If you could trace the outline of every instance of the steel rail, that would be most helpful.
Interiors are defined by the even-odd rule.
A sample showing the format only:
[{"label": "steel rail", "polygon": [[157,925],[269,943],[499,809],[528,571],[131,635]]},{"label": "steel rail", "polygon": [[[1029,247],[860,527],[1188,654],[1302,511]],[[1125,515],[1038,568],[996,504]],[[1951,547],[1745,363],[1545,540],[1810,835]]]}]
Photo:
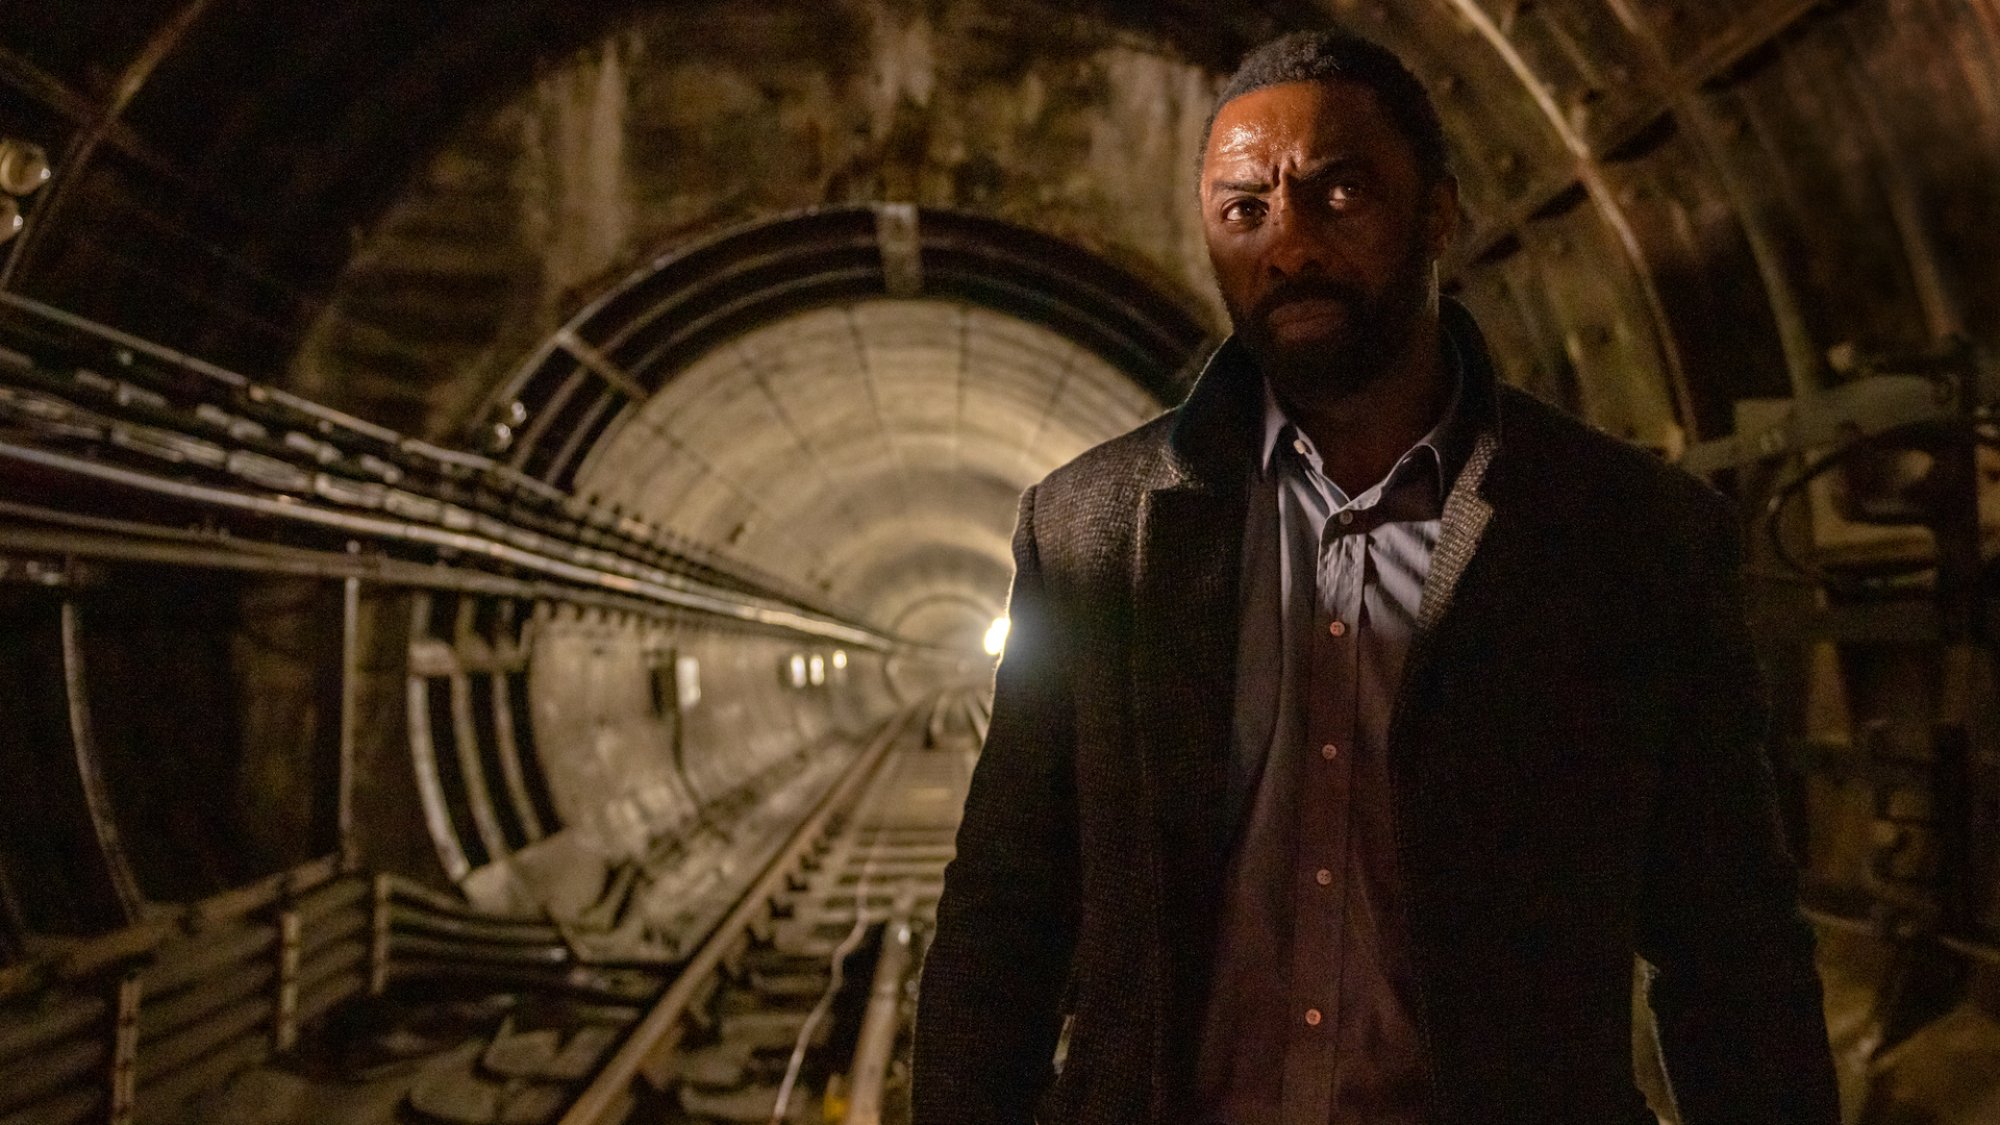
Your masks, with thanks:
[{"label": "steel rail", "polygon": [[850,806],[879,772],[892,746],[907,733],[920,708],[909,708],[886,722],[880,734],[864,749],[842,779],[824,795],[785,847],[766,864],[755,884],[692,957],[562,1119],[558,1125],[614,1125],[630,1109],[633,1082],[643,1075],[651,1080],[678,1043],[684,1014],[704,995],[715,974],[754,923],[769,913],[772,899],[783,890],[801,858],[817,844],[833,817]]}]

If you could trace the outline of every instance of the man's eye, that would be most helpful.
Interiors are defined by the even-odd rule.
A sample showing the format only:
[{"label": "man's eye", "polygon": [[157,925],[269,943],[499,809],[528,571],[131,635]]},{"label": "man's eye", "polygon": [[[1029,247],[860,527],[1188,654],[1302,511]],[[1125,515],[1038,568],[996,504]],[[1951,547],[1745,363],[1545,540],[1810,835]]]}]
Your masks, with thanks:
[{"label": "man's eye", "polygon": [[1358,184],[1346,183],[1333,185],[1329,190],[1329,202],[1337,209],[1349,207],[1360,201],[1361,197],[1361,190]]},{"label": "man's eye", "polygon": [[1238,199],[1225,204],[1221,212],[1221,218],[1227,222],[1238,222],[1253,221],[1262,215],[1262,206],[1258,201],[1249,199]]}]

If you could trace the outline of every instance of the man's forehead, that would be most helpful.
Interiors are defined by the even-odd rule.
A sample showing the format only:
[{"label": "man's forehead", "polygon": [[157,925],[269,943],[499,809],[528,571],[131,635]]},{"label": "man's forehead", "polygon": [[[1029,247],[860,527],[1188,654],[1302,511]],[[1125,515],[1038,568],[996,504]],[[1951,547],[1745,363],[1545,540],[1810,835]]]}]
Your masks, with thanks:
[{"label": "man's forehead", "polygon": [[1371,88],[1349,80],[1334,78],[1274,84],[1244,93],[1224,104],[1216,114],[1207,155],[1209,159],[1247,157],[1275,146],[1331,144],[1375,136],[1389,124]]}]

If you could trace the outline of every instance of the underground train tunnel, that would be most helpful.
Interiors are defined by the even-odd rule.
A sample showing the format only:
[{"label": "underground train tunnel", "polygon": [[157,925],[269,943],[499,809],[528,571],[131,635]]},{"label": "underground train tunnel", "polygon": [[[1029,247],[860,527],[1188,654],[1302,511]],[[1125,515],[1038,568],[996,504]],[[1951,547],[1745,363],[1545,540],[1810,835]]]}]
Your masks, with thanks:
[{"label": "underground train tunnel", "polygon": [[[1210,108],[1243,52],[1286,29],[1346,28],[1398,51],[1437,99],[1462,200],[1443,284],[1481,323],[1501,378],[1705,479],[1738,501],[1750,622],[1772,709],[1767,744],[1825,990],[1825,1013],[1849,1125],[2000,1124],[2000,707],[1992,674],[2000,395],[2000,7],[1991,0],[1076,0],[597,0],[73,0],[0,4],[0,852],[0,1125],[906,1121],[914,986],[1005,645],[1017,498],[1056,467],[1179,404],[1231,323],[1212,279],[1194,187]],[[1635,1077],[1663,1122],[1679,1120],[1642,1002],[1633,1026]]]}]

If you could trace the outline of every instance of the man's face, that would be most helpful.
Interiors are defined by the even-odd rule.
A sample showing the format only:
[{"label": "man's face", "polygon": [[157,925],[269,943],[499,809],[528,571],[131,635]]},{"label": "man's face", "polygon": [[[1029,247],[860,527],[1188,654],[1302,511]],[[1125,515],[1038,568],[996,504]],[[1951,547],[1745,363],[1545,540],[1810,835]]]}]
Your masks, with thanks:
[{"label": "man's face", "polygon": [[1422,181],[1412,148],[1366,86],[1336,80],[1280,84],[1243,94],[1220,108],[1204,158],[1201,187],[1205,234],[1217,281],[1236,330],[1285,401],[1301,406],[1337,400],[1366,386],[1400,359],[1436,298],[1434,264],[1447,245],[1457,218],[1456,184],[1448,177],[1427,187]]}]

